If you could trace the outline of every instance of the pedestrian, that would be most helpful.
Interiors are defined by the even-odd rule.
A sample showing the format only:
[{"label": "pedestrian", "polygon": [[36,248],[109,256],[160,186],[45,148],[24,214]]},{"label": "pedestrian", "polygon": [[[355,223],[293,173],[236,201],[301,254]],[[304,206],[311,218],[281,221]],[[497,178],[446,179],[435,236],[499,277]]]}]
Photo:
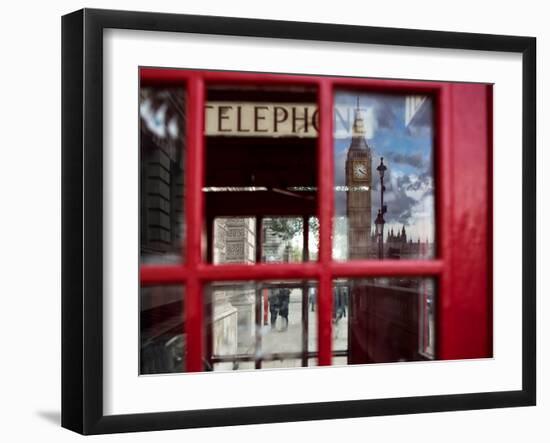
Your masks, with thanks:
[{"label": "pedestrian", "polygon": [[279,290],[279,304],[280,302],[279,312],[283,320],[283,325],[282,330],[285,331],[288,329],[288,322],[289,324],[288,318],[289,310],[290,294],[291,290],[287,288],[283,288]]},{"label": "pedestrian", "polygon": [[314,288],[310,288],[309,291],[309,303],[311,308],[311,312],[315,312],[316,295],[315,291],[317,290]]},{"label": "pedestrian", "polygon": [[278,292],[278,289],[272,288],[270,291],[268,298],[270,314],[270,321],[271,329],[275,329],[276,323],[277,318],[280,307],[280,300]]},{"label": "pedestrian", "polygon": [[333,322],[336,323],[343,317],[346,316],[346,307],[344,291],[344,287],[336,286],[333,291]]}]

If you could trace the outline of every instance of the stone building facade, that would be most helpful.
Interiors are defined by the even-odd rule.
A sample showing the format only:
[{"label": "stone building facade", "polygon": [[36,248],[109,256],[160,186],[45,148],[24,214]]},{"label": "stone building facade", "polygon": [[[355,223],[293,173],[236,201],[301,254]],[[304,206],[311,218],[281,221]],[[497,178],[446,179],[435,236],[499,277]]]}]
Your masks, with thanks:
[{"label": "stone building facade", "polygon": [[[225,287],[218,289],[212,286],[211,301],[213,305],[213,355],[230,355],[249,352],[254,343],[255,333],[255,289],[241,285],[237,285],[230,288]],[[213,260],[215,264],[254,264],[256,252],[255,243],[255,218],[230,218],[216,218],[214,222],[214,237]]]}]

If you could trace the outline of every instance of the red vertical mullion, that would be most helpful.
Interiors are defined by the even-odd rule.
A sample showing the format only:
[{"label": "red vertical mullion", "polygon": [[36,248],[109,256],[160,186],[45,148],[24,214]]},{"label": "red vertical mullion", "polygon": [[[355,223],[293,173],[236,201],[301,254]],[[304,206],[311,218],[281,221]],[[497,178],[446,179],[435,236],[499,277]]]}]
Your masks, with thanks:
[{"label": "red vertical mullion", "polygon": [[323,367],[332,364],[332,277],[331,272],[332,250],[332,219],[334,203],[333,185],[334,179],[333,144],[333,85],[331,79],[325,78],[319,81],[318,86],[319,131],[318,138],[318,212],[320,228],[319,241],[319,262],[321,269],[319,280],[318,315],[318,364]]},{"label": "red vertical mullion", "polygon": [[[444,267],[438,323],[438,359],[488,358],[492,353],[492,335],[490,313],[492,309],[490,288],[491,268],[489,244],[492,233],[489,225],[491,204],[489,166],[491,156],[490,121],[491,116],[490,103],[491,86],[480,84],[454,83],[443,88],[443,128],[445,132],[443,137],[442,152],[445,157],[442,167],[445,205],[442,212],[443,239],[442,252]],[[460,243],[466,247],[457,247]]]},{"label": "red vertical mullion", "polygon": [[452,108],[450,86],[444,85],[437,96],[436,147],[436,182],[439,188],[436,203],[436,216],[437,244],[438,252],[443,264],[443,269],[439,279],[438,296],[436,300],[436,329],[435,358],[444,360],[447,350],[447,317],[451,314],[449,302],[452,289],[452,266],[450,250],[452,246],[452,214],[453,204],[452,199],[453,195],[452,188],[453,181],[452,152],[452,125],[451,116]]},{"label": "red vertical mullion", "polygon": [[186,372],[192,372],[203,371],[202,359],[203,347],[203,319],[202,286],[197,270],[201,262],[201,243],[203,220],[203,209],[204,205],[202,190],[204,178],[204,101],[205,97],[204,82],[199,75],[189,77],[187,84],[186,123],[186,138],[187,142],[186,159],[186,206],[186,229],[187,233],[186,264],[188,275],[185,296],[185,325],[184,329],[186,340]]}]

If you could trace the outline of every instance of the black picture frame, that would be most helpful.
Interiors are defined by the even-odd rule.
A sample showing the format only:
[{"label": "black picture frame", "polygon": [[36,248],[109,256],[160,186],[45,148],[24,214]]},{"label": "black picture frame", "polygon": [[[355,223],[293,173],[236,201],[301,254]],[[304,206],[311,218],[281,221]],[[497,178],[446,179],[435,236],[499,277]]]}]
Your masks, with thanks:
[{"label": "black picture frame", "polygon": [[[84,9],[62,17],[62,426],[83,434],[94,434],[327,419],[536,405],[536,128],[536,38],[524,37],[402,29],[220,17]],[[447,48],[518,53],[522,55],[523,76],[522,121],[523,250],[522,289],[522,390],[513,391],[280,405],[106,416],[103,412],[102,274],[103,258],[102,106],[103,46],[103,30],[107,28],[308,40],[436,48]]]}]

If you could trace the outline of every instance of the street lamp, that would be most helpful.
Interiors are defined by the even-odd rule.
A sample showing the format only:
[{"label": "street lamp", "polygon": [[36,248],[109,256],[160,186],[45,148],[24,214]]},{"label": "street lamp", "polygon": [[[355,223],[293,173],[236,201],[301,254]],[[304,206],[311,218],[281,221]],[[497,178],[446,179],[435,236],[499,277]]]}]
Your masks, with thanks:
[{"label": "street lamp", "polygon": [[387,211],[387,207],[384,203],[384,194],[385,190],[384,181],[384,175],[387,168],[383,162],[383,157],[381,157],[379,166],[377,168],[380,178],[380,207],[375,221],[376,233],[378,237],[379,249],[378,256],[379,254],[379,259],[383,259],[383,241],[384,227],[385,221],[383,216]]},{"label": "street lamp", "polygon": [[378,210],[378,212],[377,216],[375,220],[375,232],[378,239],[378,258],[381,259],[383,258],[383,234],[385,221],[382,214],[381,210]]}]

